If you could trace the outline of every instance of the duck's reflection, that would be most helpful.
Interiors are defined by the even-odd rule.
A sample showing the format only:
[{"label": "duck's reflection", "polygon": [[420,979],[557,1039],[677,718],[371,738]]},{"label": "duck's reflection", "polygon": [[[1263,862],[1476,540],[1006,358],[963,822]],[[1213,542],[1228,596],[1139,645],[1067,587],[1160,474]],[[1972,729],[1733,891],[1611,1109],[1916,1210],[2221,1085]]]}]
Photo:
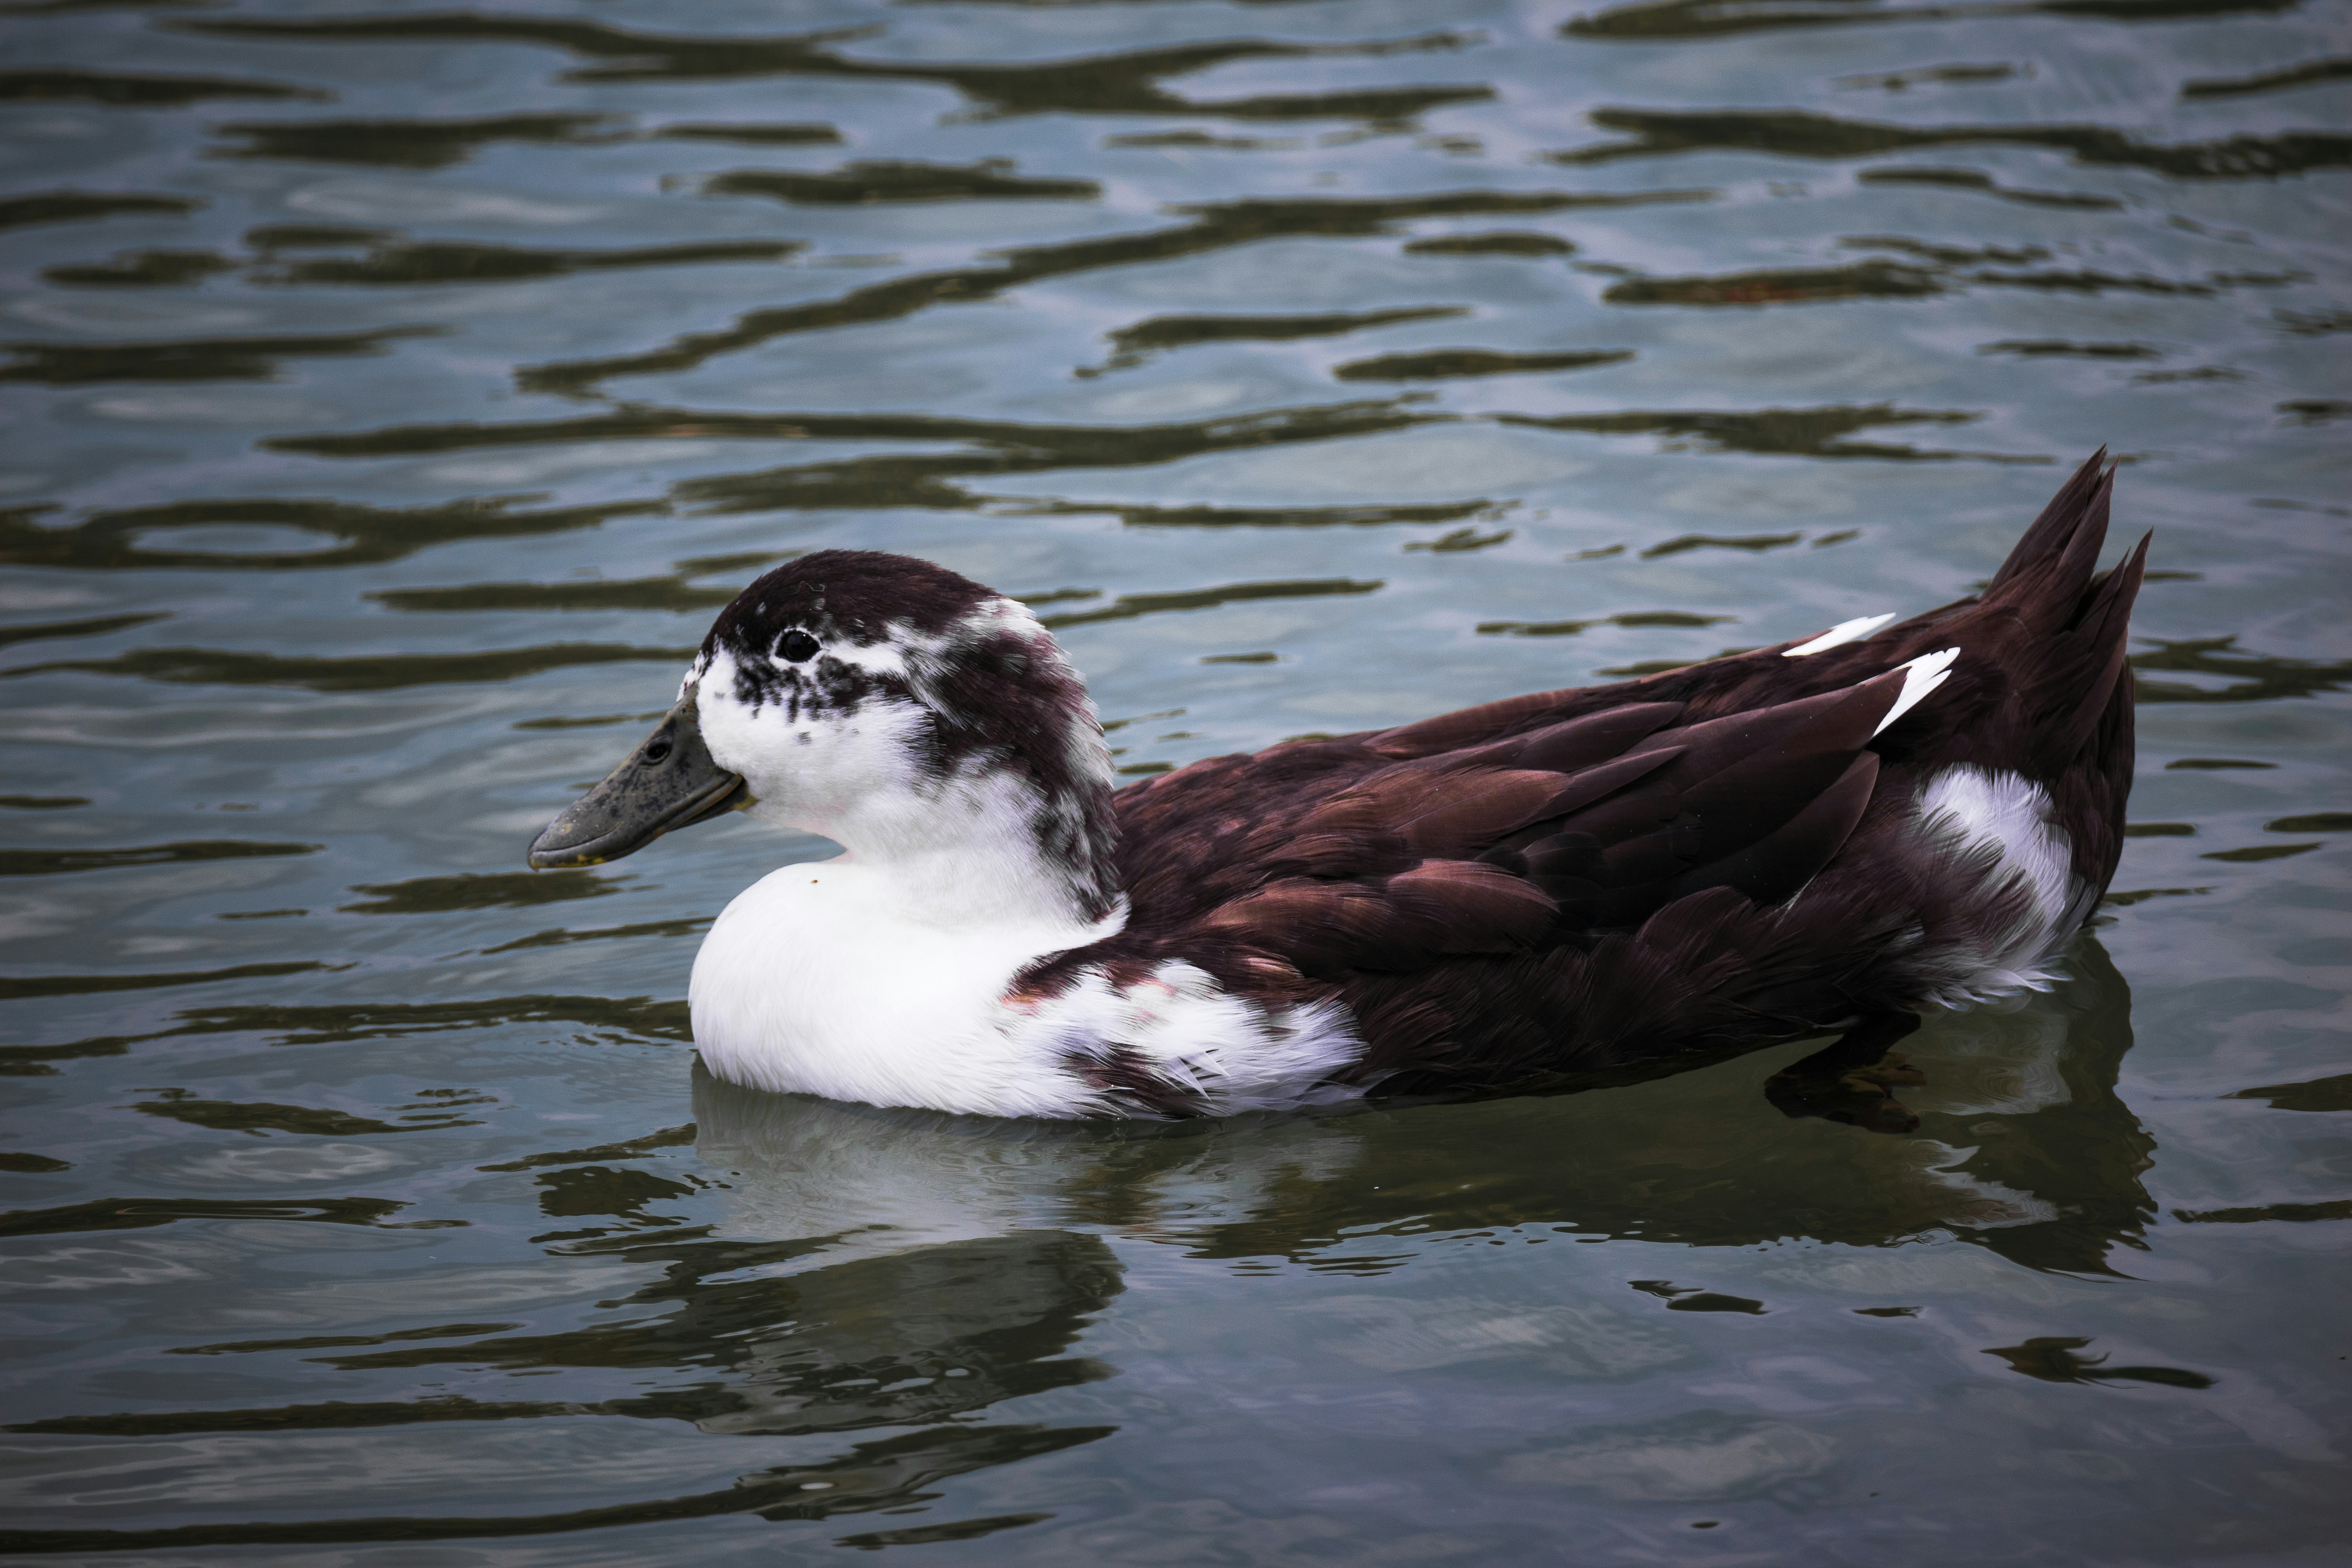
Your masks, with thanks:
[{"label": "duck's reflection", "polygon": [[[707,1350],[731,1345],[722,1381],[666,1395],[669,1409],[614,1413],[682,1415],[713,1434],[778,1435],[923,1425],[977,1411],[1006,1399],[1095,1380],[1110,1371],[1096,1361],[1065,1355],[1088,1319],[1121,1289],[1119,1270],[1104,1242],[1088,1235],[1030,1231],[914,1249],[898,1256],[864,1258],[782,1280],[747,1280],[730,1289],[701,1281],[675,1326]],[[746,1298],[735,1322],[697,1321],[720,1304],[710,1298],[737,1293]]]},{"label": "duck's reflection", "polygon": [[1874,1247],[1939,1233],[1958,1235],[2035,1268],[2098,1273],[2115,1243],[2135,1244],[2153,1208],[2139,1181],[2154,1143],[2114,1092],[2119,1060],[2131,1044],[2128,988],[2094,941],[2074,951],[2072,980],[2020,1009],[1933,1018],[1904,1048],[1927,1081],[1903,1097],[1923,1118],[1917,1134],[1898,1139],[1775,1112],[1759,1093],[1765,1079],[1806,1048],[1789,1047],[1647,1081],[1472,1103],[1378,1107],[1341,1115],[1175,1126],[1023,1123],[875,1109],[741,1089],[697,1074],[698,1152],[729,1175],[733,1231],[764,1239],[825,1238],[802,1267],[841,1268],[843,1261],[1054,1231],[1108,1233],[1173,1244],[1206,1258],[1282,1258],[1376,1270],[1408,1261],[1415,1247],[1401,1238],[1544,1225],[1587,1236],[1740,1247],[1791,1237]]}]

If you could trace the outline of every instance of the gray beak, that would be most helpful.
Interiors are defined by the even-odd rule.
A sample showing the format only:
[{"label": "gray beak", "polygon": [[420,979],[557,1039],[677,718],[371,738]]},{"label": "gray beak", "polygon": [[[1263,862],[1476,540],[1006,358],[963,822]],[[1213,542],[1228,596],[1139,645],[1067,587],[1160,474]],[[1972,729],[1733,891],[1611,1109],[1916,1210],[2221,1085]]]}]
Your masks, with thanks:
[{"label": "gray beak", "polygon": [[624,858],[667,832],[703,821],[748,803],[742,776],[718,768],[700,736],[697,707],[690,692],[625,761],[600,784],[557,816],[533,842],[527,859],[534,870],[587,866]]}]

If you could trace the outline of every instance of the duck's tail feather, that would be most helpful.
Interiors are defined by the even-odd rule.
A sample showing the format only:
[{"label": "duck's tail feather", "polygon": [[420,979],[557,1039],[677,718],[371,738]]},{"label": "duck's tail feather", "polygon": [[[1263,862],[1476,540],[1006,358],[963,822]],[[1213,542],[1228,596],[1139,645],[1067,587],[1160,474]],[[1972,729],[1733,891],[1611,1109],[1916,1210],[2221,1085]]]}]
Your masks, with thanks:
[{"label": "duck's tail feather", "polygon": [[2036,600],[2071,600],[2081,592],[2105,536],[2114,472],[2105,469],[2106,448],[2103,447],[2074,474],[2017,543],[1985,589],[1985,599],[2011,596],[2015,585],[2029,584]]},{"label": "duck's tail feather", "polygon": [[2143,579],[2152,532],[2145,535],[2126,559],[2092,581],[2066,633],[2086,652],[2089,675],[2073,709],[2038,734],[2037,762],[2046,768],[2059,766],[2088,751],[2108,709],[2118,700],[2127,708],[2134,700],[2126,658],[2130,615]]},{"label": "duck's tail feather", "polygon": [[1964,763],[1990,772],[2020,774],[2049,795],[2049,818],[2066,833],[2073,898],[2052,931],[2059,939],[2070,934],[2104,890],[2117,864],[2134,767],[2134,683],[2127,658],[2130,614],[2144,577],[2150,539],[2144,536],[2116,567],[2096,573],[2116,475],[2103,471],[2104,450],[2074,473],[2026,532],[1979,597],[1957,605],[1916,634],[1919,648],[1948,642],[1964,650],[1953,680],[1969,678],[1974,702],[1964,714],[1946,710],[1946,727],[1912,738],[1937,767]]},{"label": "duck's tail feather", "polygon": [[2126,656],[2129,616],[2143,577],[2149,540],[2145,538],[2123,562],[2103,574],[2095,571],[2106,535],[2115,479],[2103,448],[2074,474],[2020,540],[1985,590],[1970,617],[2007,646],[2002,658],[2014,683],[2003,709],[2014,730],[2010,743],[2030,774],[2049,777],[2095,749],[2103,717],[2117,700],[2131,701]]}]

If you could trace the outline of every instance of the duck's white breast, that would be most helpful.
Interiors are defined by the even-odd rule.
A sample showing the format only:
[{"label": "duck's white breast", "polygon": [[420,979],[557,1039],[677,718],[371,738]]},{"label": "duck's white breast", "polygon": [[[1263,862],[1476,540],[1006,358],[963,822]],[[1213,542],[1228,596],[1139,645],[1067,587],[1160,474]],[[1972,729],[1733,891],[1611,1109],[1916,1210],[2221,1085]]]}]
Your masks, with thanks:
[{"label": "duck's white breast", "polygon": [[910,917],[884,877],[850,861],[784,867],[743,891],[720,914],[697,956],[689,994],[696,1043],[713,1074],[761,1089],[991,1115],[1065,1117],[1129,1113],[1131,1108],[1087,1069],[1116,1061],[1192,1098],[1209,1114],[1292,1105],[1358,1093],[1327,1089],[1321,1080],[1355,1059],[1362,1048],[1342,1010],[1328,1005],[1271,1009],[1226,993],[1192,964],[1165,962],[1139,982],[1120,986],[1093,969],[1047,998],[1009,995],[1014,975],[1035,960],[1114,934],[1118,918],[1091,928],[930,925]]},{"label": "duck's white breast", "polygon": [[1068,1115],[1087,1087],[1046,1053],[992,1026],[1011,977],[1027,962],[1093,938],[1090,933],[1020,928],[940,928],[904,918],[887,883],[866,867],[837,861],[782,868],[744,890],[722,911],[697,955],[689,994],[697,1045],[714,1074],[751,1087],[889,1105],[921,1105],[1003,1115]]}]

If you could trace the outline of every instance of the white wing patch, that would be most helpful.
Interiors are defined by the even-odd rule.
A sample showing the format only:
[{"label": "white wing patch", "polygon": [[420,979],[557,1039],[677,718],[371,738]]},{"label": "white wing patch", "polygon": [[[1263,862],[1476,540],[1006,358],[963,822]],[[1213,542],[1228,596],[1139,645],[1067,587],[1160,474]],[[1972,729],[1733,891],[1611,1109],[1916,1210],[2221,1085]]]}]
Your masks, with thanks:
[{"label": "white wing patch", "polygon": [[1906,672],[1905,683],[1895,702],[1874,731],[1874,735],[1882,732],[1926,698],[1946,680],[1960,652],[1957,647],[1921,656],[1896,667]]},{"label": "white wing patch", "polygon": [[1820,636],[1801,645],[1783,651],[1783,658],[1796,658],[1812,655],[1866,637],[1895,619],[1898,612],[1888,612],[1878,616],[1860,617],[1841,623]]}]

